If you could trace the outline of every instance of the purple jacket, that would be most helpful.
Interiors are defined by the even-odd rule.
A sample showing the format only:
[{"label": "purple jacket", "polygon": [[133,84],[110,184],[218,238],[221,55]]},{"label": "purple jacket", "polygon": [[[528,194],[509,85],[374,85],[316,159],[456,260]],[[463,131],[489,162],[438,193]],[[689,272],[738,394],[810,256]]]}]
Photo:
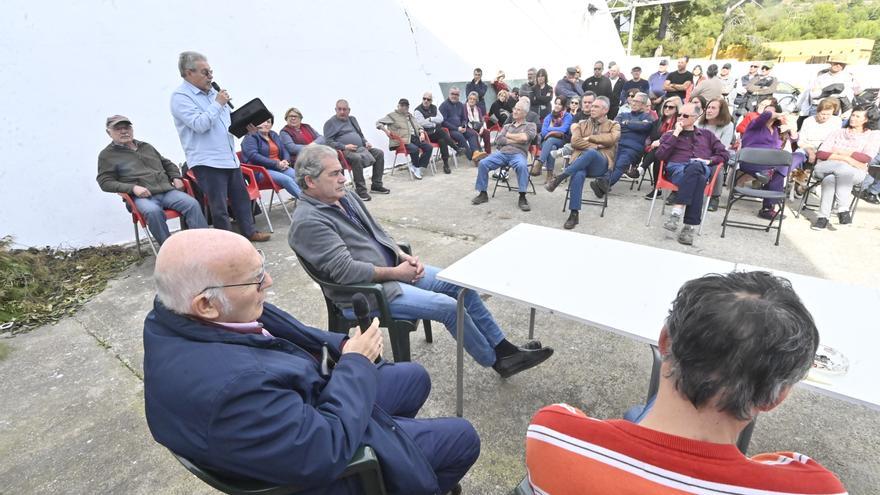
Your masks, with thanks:
[{"label": "purple jacket", "polygon": [[729,159],[729,154],[726,148],[711,131],[695,128],[692,132],[684,131],[677,137],[670,131],[661,136],[659,146],[654,155],[659,159],[671,163],[684,163],[693,158],[707,159],[714,164],[724,163]]},{"label": "purple jacket", "polygon": [[742,148],[755,148],[774,149],[778,150],[782,148],[782,142],[778,127],[773,127],[769,129],[766,126],[772,115],[772,111],[765,111],[750,122],[742,136]]}]

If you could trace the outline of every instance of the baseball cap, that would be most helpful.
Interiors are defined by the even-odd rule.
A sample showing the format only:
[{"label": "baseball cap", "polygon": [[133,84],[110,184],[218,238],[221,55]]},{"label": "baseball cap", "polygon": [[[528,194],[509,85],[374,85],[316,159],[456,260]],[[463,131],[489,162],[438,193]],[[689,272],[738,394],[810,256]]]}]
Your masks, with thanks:
[{"label": "baseball cap", "polygon": [[668,65],[668,60],[664,59],[662,59],[659,63],[659,65],[663,65],[664,66]]},{"label": "baseball cap", "polygon": [[130,125],[132,124],[130,120],[126,116],[118,115],[113,115],[107,118],[105,127],[109,128],[123,122],[127,123]]},{"label": "baseball cap", "polygon": [[729,63],[725,63],[722,67],[724,69],[731,69],[732,67],[733,66]]},{"label": "baseball cap", "polygon": [[568,67],[566,70],[567,74],[572,75],[578,74],[577,73],[577,69],[574,67]]},{"label": "baseball cap", "polygon": [[405,98],[401,98],[398,103],[398,105],[404,106],[408,106],[410,105],[409,101]]}]

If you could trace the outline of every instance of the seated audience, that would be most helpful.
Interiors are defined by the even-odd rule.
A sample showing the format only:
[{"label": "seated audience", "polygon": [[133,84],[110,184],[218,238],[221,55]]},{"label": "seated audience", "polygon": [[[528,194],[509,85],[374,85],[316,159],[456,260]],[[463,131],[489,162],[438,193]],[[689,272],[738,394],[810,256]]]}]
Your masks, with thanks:
[{"label": "seated audience", "polygon": [[566,70],[566,76],[558,81],[555,88],[555,95],[558,97],[563,97],[567,100],[573,97],[578,97],[582,95],[584,91],[581,85],[577,81],[577,69],[574,67],[568,67]]},{"label": "seated audience", "polygon": [[[742,148],[782,149],[788,139],[797,140],[798,136],[795,130],[788,125],[786,116],[781,113],[781,107],[777,104],[766,106],[764,111],[750,122],[742,137]],[[757,186],[766,190],[779,192],[783,191],[784,181],[790,170],[799,168],[805,155],[801,154],[794,154],[790,166],[780,166],[769,170],[765,167],[757,168],[753,165],[742,163],[739,169],[756,177]],[[770,220],[774,219],[782,210],[782,203],[775,199],[764,199],[761,210],[757,213],[759,217]]]},{"label": "seated audience", "polygon": [[618,112],[630,112],[632,107],[631,106],[632,99],[639,91],[636,89],[631,89],[627,92],[625,92],[624,99],[622,103],[619,108]]},{"label": "seated audience", "polygon": [[311,126],[302,122],[303,116],[299,109],[292,107],[285,114],[285,120],[286,124],[279,133],[281,144],[289,152],[291,164],[295,161],[296,156],[303,147],[314,142],[318,144],[325,144],[324,137]]},{"label": "seated audience", "polygon": [[488,88],[485,82],[482,81],[482,70],[479,68],[475,68],[473,72],[473,78],[466,86],[466,94],[469,95],[473,92],[476,92],[478,96],[478,100],[477,104],[485,114],[486,108],[484,99]]},{"label": "seated audience", "polygon": [[880,152],[868,163],[868,173],[863,181],[862,186],[861,199],[871,204],[880,204],[880,176]]},{"label": "seated audience", "polygon": [[854,110],[850,116],[848,127],[832,132],[821,145],[817,153],[818,161],[814,170],[814,177],[821,178],[821,200],[816,222],[811,226],[815,230],[826,229],[835,201],[837,202],[839,223],[843,225],[852,223],[851,215],[848,209],[851,202],[853,185],[862,183],[866,178],[869,161],[880,151],[880,131],[868,130],[866,110]]},{"label": "seated audience", "polygon": [[111,143],[99,153],[97,181],[101,189],[106,192],[129,194],[147,222],[149,230],[161,246],[170,235],[167,225],[164,209],[169,209],[179,212],[188,228],[204,228],[208,226],[199,204],[194,198],[182,191],[185,187],[178,166],[158,153],[154,147],[146,142],[135,140],[131,120],[121,115],[113,115],[106,119],[105,128],[107,133],[111,138]]},{"label": "seated audience", "polygon": [[336,101],[335,115],[326,121],[323,128],[325,138],[327,145],[342,152],[352,171],[353,179],[358,196],[365,201],[370,201],[371,197],[367,190],[363,170],[372,166],[372,171],[370,192],[381,194],[389,194],[390,190],[383,186],[382,179],[384,168],[384,152],[375,148],[366,139],[356,118],[350,115],[349,103],[343,99]]},{"label": "seated audience", "polygon": [[[376,221],[359,199],[345,188],[341,167],[333,150],[321,145],[314,145],[304,149],[296,163],[297,176],[304,193],[303,199],[295,211],[289,238],[290,246],[324,278],[336,284],[382,283],[393,318],[436,320],[443,323],[451,334],[458,335],[456,318],[457,296],[462,288],[436,279],[438,268],[424,264],[416,257],[405,254]],[[491,367],[504,378],[539,364],[551,356],[552,348],[542,348],[536,341],[525,344],[529,348],[520,348],[510,343],[476,292],[470,291],[465,298],[466,312],[463,333],[465,350],[482,366]],[[337,303],[350,303],[348,299],[332,294],[327,295]],[[353,318],[350,308],[343,313]],[[528,104],[526,98],[516,108]],[[515,121],[523,118],[515,115]]]},{"label": "seated audience", "polygon": [[495,90],[496,94],[503,90],[506,91],[511,90],[504,80],[505,80],[506,76],[505,72],[500,69],[497,73],[495,80],[492,84],[493,89]]},{"label": "seated audience", "polygon": [[751,122],[751,121],[763,113],[768,106],[776,107],[779,106],[778,102],[775,97],[770,97],[762,99],[758,103],[755,112],[750,112],[746,114],[736,127],[736,132],[742,136]]},{"label": "seated audience", "polygon": [[725,147],[711,131],[697,128],[695,124],[701,113],[698,104],[685,104],[678,116],[678,120],[672,132],[665,133],[660,139],[660,143],[656,151],[656,158],[665,161],[667,173],[670,181],[678,186],[678,191],[671,203],[673,207],[667,220],[664,224],[665,229],[672,232],[678,231],[679,222],[684,218],[684,226],[678,236],[678,242],[687,245],[693,245],[695,227],[701,224],[702,205],[705,186],[715,166],[721,166],[727,162],[729,154]]},{"label": "seated audience", "polygon": [[842,125],[842,119],[834,114],[837,108],[836,100],[831,99],[824,99],[818,103],[815,115],[807,118],[804,120],[799,133],[798,146],[798,151],[807,154],[806,162],[813,164],[816,162],[816,152],[824,140],[834,131],[841,129]]},{"label": "seated audience", "polygon": [[620,137],[614,164],[605,174],[590,183],[591,188],[598,198],[602,198],[626,172],[628,178],[639,179],[638,166],[644,153],[645,142],[654,124],[654,119],[648,111],[650,103],[646,93],[637,93],[631,100],[631,111],[619,113],[615,120],[620,126]]},{"label": "seated audience", "polygon": [[582,120],[590,118],[590,113],[592,104],[595,100],[597,95],[592,91],[586,91],[581,98],[581,102],[580,107],[577,112],[573,117],[573,122],[571,123],[576,123]]},{"label": "seated audience", "polygon": [[553,87],[549,85],[547,71],[542,68],[537,71],[535,93],[532,103],[531,109],[537,113],[542,121],[550,112],[552,108],[553,96]]},{"label": "seated audience", "polygon": [[[203,468],[233,478],[255,479],[277,484],[302,486],[305,493],[361,494],[357,477],[337,480],[359,447],[369,444],[381,460],[384,482],[391,493],[442,494],[454,488],[480,454],[479,436],[469,422],[460,418],[415,419],[431,390],[428,372],[416,363],[373,362],[382,356],[383,342],[376,318],[366,331],[356,330],[354,337],[310,328],[265,300],[273,281],[262,253],[241,237],[216,229],[186,231],[171,238],[158,253],[154,274],[158,296],[144,324],[144,395],[147,423],[156,441]],[[325,147],[335,160],[337,152]]]},{"label": "seated audience", "polygon": [[504,167],[511,167],[517,176],[519,194],[518,205],[522,211],[530,211],[530,206],[526,198],[529,182],[529,168],[527,163],[528,149],[537,134],[537,128],[534,123],[526,121],[526,116],[529,112],[529,104],[527,99],[522,99],[514,106],[513,121],[503,127],[496,137],[495,143],[498,150],[479,161],[475,188],[478,192],[477,196],[473,198],[472,204],[477,205],[485,203],[489,200],[487,192],[489,171]]},{"label": "seated audience", "polygon": [[295,173],[290,164],[290,156],[287,148],[282,145],[280,135],[272,130],[274,120],[271,118],[257,126],[258,132],[246,135],[241,142],[242,155],[245,163],[262,166],[266,169],[273,181],[282,187],[295,198],[300,198],[301,191],[295,180]]},{"label": "seated audience", "polygon": [[428,139],[434,143],[438,143],[442,161],[444,173],[450,174],[451,172],[449,165],[449,153],[448,148],[452,147],[455,152],[456,147],[449,133],[443,130],[442,124],[444,119],[442,115],[433,103],[433,96],[431,92],[424,92],[422,99],[422,103],[418,105],[413,113],[415,120],[424,130]]},{"label": "seated audience", "polygon": [[610,103],[606,97],[598,96],[591,107],[591,117],[574,124],[571,129],[571,145],[573,149],[571,164],[544,186],[548,192],[553,192],[562,182],[571,177],[569,203],[570,214],[564,225],[564,229],[573,229],[579,222],[579,213],[585,180],[589,177],[600,177],[607,172],[613,162],[621,133],[620,124],[607,118]]},{"label": "seated audience", "polygon": [[725,86],[724,82],[717,77],[718,73],[718,68],[716,64],[712,64],[708,66],[706,73],[707,78],[696,84],[691,94],[691,97],[700,96],[706,101],[722,97]]},{"label": "seated audience", "polygon": [[699,105],[701,112],[704,112],[706,107],[708,103],[707,99],[703,97],[698,95],[694,95],[689,98],[689,102],[694,104]]},{"label": "seated audience", "polygon": [[846,494],[846,490],[837,477],[810,457],[793,452],[764,453],[748,458],[736,448],[737,437],[759,413],[772,410],[787,398],[794,385],[809,373],[820,338],[810,314],[787,280],[762,272],[735,272],[728,274],[712,274],[685,283],[679,291],[659,336],[659,348],[662,358],[658,391],[652,407],[638,424],[623,420],[597,420],[564,403],[541,408],[532,420],[526,437],[526,462],[529,482],[536,492],[559,494],[681,494],[685,493],[726,494]]},{"label": "seated audience", "polygon": [[[476,92],[472,92],[468,94],[465,106],[466,115],[468,120],[466,133],[478,137],[473,140],[478,143],[475,151],[479,151],[479,146],[478,139],[481,138],[484,145],[485,153],[491,153],[490,132],[486,125],[486,117],[485,110],[478,105],[478,96]],[[479,156],[473,160],[478,162],[484,155]]]},{"label": "seated audience", "polygon": [[[705,112],[698,122],[697,127],[711,131],[728,150],[731,148],[734,138],[734,126],[727,102],[724,97],[712,98],[707,104]],[[718,173],[708,205],[708,211],[717,211],[719,205],[720,197],[722,193],[723,173]]]},{"label": "seated audience", "polygon": [[511,116],[513,107],[516,102],[510,98],[509,92],[506,90],[502,90],[497,93],[497,98],[492,104],[489,111],[489,126],[491,127],[495,125],[502,126],[507,123]]},{"label": "seated audience", "polygon": [[552,179],[554,170],[555,160],[551,152],[562,147],[570,135],[570,129],[572,122],[572,117],[570,113],[564,111],[564,103],[562,98],[557,98],[554,107],[553,112],[544,119],[541,129],[542,143],[540,155],[534,162],[531,172],[531,176],[540,176],[542,167],[546,168],[547,179],[548,183]]},{"label": "seated audience", "polygon": [[454,86],[450,88],[447,100],[441,104],[439,109],[440,113],[443,118],[442,127],[448,130],[450,136],[460,149],[465,150],[466,156],[470,161],[478,160],[486,155],[484,152],[480,151],[478,139],[478,134],[468,127],[468,113],[465,107],[465,104],[460,101],[460,89]]},{"label": "seated audience", "polygon": [[389,138],[389,148],[392,152],[397,149],[402,143],[412,159],[408,169],[416,179],[422,180],[421,170],[428,167],[434,148],[428,143],[422,128],[409,111],[410,104],[406,98],[400,98],[396,109],[376,122],[377,129],[382,130]]},{"label": "seated audience", "polygon": [[[651,167],[652,186],[656,186],[657,178],[659,174],[661,160],[656,158],[656,151],[660,143],[660,139],[662,135],[673,130],[678,120],[678,114],[682,105],[682,101],[678,96],[673,96],[665,99],[661,107],[661,116],[655,122],[646,141],[645,152],[642,162],[642,173],[647,173],[649,167]],[[662,191],[656,190],[650,190],[645,197],[646,200],[652,200],[656,194],[657,199],[662,197]]]}]

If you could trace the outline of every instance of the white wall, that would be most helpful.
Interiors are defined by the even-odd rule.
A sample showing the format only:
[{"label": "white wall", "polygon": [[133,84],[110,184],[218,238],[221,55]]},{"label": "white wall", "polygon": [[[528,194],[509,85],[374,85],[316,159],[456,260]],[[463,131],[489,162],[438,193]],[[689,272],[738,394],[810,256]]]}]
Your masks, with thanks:
[{"label": "white wall", "polygon": [[[481,66],[488,77],[502,67],[510,78],[521,78],[529,66],[547,67],[554,83],[567,65],[590,64],[594,58],[620,57],[624,53],[608,14],[586,15],[586,4],[564,0],[525,0],[506,2],[475,2],[452,0],[438,3],[413,0],[255,2],[247,3],[219,0],[208,2],[139,1],[61,2],[48,6],[21,0],[5,0],[0,21],[0,92],[3,96],[0,144],[5,159],[0,164],[0,236],[13,235],[18,245],[75,247],[133,240],[130,222],[118,197],[100,191],[95,181],[97,154],[109,141],[103,127],[107,115],[122,113],[133,120],[136,138],[149,142],[175,163],[185,160],[169,112],[170,93],[181,82],[176,67],[178,52],[194,49],[207,55],[217,82],[229,90],[238,105],[259,96],[278,118],[291,105],[302,109],[305,121],[320,130],[339,97],[346,97],[372,142],[385,144],[385,137],[371,128],[374,121],[392,109],[401,96],[415,103],[426,88],[439,92],[438,81],[465,80],[474,66]],[[516,50],[504,47],[506,39],[517,45]],[[604,10],[604,0],[593,3]],[[468,26],[482,26],[475,33]]]}]

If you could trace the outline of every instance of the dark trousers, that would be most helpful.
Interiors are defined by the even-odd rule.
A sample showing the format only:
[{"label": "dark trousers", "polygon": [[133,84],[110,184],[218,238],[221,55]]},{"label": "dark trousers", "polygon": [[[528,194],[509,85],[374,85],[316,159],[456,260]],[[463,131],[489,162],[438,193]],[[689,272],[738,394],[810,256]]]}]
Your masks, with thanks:
[{"label": "dark trousers", "polygon": [[656,180],[658,176],[659,172],[660,164],[660,160],[655,159],[655,150],[650,151],[646,152],[642,159],[642,164],[641,166],[644,171],[647,172],[648,167],[651,167],[652,175],[652,186],[656,186]]},{"label": "dark trousers", "polygon": [[455,144],[451,137],[443,129],[436,129],[432,132],[427,133],[428,137],[431,141],[431,142],[439,144],[439,147],[442,160],[444,164],[448,164],[449,152],[447,147],[451,147]]},{"label": "dark trousers", "polygon": [[420,364],[409,362],[382,365],[379,369],[379,383],[376,405],[392,416],[396,422],[421,450],[433,468],[438,480],[441,493],[446,493],[461,480],[477,459],[480,451],[480,439],[474,428],[466,419],[457,418],[413,419],[427,398],[431,389],[430,376]]},{"label": "dark trousers", "polygon": [[240,168],[228,169],[215,168],[206,166],[192,166],[192,170],[200,187],[206,195],[214,227],[225,230],[231,230],[231,224],[227,208],[227,200],[238,223],[241,233],[246,237],[250,237],[256,232],[250,200]]},{"label": "dark trousers", "polygon": [[684,164],[674,163],[667,164],[671,182],[677,185],[678,189],[675,204],[686,206],[683,220],[685,225],[700,225],[705,188],[709,177],[714,168],[697,161],[692,160]]},{"label": "dark trousers", "polygon": [[411,158],[413,165],[422,168],[426,168],[428,165],[434,148],[428,143],[420,142],[416,136],[411,136],[411,143],[404,145]]},{"label": "dark trousers", "polygon": [[384,152],[376,148],[372,148],[368,150],[376,161],[371,165],[365,165],[363,160],[359,154],[343,151],[343,154],[351,168],[356,191],[364,194],[367,190],[363,169],[372,166],[372,175],[371,180],[374,187],[382,187],[382,178],[384,170]]}]

